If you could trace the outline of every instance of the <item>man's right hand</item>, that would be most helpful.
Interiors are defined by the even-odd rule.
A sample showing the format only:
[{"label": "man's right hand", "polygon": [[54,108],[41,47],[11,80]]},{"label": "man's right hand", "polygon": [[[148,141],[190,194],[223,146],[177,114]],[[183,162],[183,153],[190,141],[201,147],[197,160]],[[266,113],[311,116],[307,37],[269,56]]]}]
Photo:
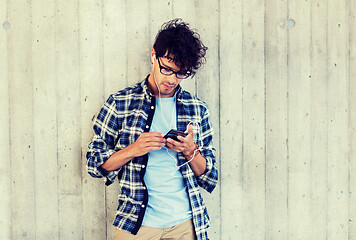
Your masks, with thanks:
[{"label": "man's right hand", "polygon": [[163,134],[158,132],[143,132],[138,138],[135,143],[132,144],[130,148],[133,152],[133,157],[138,157],[144,155],[149,152],[152,151],[156,150],[160,150],[163,145],[164,147],[166,143],[166,139],[165,139]]},{"label": "man's right hand", "polygon": [[105,163],[100,166],[107,171],[111,171],[115,170],[119,168],[131,160],[132,158],[137,157],[144,155],[150,151],[159,150],[166,144],[166,140],[162,133],[154,132],[143,132],[134,143],[123,149],[111,155],[111,156]]}]

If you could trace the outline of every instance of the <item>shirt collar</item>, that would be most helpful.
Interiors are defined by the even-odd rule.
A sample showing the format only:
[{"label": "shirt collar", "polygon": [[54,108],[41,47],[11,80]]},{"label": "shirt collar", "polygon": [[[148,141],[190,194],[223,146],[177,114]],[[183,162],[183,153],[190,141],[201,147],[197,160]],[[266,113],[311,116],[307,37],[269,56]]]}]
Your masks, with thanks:
[{"label": "shirt collar", "polygon": [[143,90],[143,92],[146,98],[147,97],[149,99],[155,96],[149,91],[148,86],[147,84],[149,75],[140,83],[140,84]]}]

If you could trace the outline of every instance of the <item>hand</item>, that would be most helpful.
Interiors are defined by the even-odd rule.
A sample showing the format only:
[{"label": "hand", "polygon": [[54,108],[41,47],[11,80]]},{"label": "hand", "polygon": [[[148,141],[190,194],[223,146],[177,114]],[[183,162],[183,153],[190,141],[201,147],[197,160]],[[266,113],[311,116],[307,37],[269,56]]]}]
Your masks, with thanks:
[{"label": "hand", "polygon": [[143,132],[138,138],[131,146],[131,149],[133,152],[134,157],[136,157],[144,155],[150,151],[159,150],[160,150],[163,145],[164,147],[166,143],[166,139],[162,136],[165,136],[161,133],[155,132]]},{"label": "hand", "polygon": [[176,141],[170,138],[167,139],[166,146],[167,148],[176,152],[182,152],[185,157],[189,160],[193,157],[194,152],[197,148],[197,146],[195,142],[194,144],[193,137],[193,127],[192,125],[188,125],[188,135],[185,137],[179,136],[177,137],[179,141]]}]

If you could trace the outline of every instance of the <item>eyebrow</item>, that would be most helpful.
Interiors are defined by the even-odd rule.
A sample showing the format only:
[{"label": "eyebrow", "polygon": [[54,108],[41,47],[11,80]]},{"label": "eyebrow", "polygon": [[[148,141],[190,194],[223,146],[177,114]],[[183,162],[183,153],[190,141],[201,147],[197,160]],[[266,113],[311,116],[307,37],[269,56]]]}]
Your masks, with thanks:
[{"label": "eyebrow", "polygon": [[177,71],[170,67],[166,65],[161,61],[161,65],[166,68],[175,72],[179,72],[180,73],[185,72],[180,70]]}]

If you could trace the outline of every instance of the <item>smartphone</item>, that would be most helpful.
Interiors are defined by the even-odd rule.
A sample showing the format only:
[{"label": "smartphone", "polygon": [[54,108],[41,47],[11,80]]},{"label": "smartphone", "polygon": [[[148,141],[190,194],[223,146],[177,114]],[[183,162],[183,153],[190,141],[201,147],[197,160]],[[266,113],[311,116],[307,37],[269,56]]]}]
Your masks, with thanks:
[{"label": "smartphone", "polygon": [[164,137],[164,138],[168,139],[166,138],[171,138],[176,141],[179,141],[177,137],[180,136],[184,137],[188,135],[189,134],[182,131],[171,129]]}]

